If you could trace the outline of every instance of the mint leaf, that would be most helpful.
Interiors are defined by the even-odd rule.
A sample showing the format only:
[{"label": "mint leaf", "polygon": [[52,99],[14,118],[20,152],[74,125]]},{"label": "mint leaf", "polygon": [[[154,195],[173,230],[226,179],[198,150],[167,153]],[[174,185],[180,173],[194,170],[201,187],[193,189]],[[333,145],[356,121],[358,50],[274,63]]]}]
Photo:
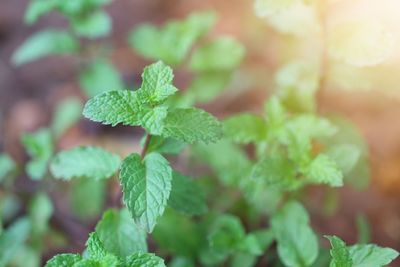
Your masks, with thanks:
[{"label": "mint leaf", "polygon": [[232,140],[237,143],[243,143],[243,144],[259,142],[265,140],[267,131],[265,121],[259,116],[247,113],[243,113],[241,114],[232,116],[227,119],[223,121],[224,131],[224,135],[228,138]]},{"label": "mint leaf", "polygon": [[208,210],[206,203],[204,193],[199,185],[194,180],[189,177],[184,176],[177,172],[173,172],[172,179],[172,189],[168,203],[169,206],[178,211],[191,215],[198,215],[203,214]]},{"label": "mint leaf", "polygon": [[174,77],[172,69],[161,61],[150,65],[144,68],[142,75],[142,83],[140,91],[141,99],[152,104],[152,105],[161,103],[162,102],[171,95],[172,95],[178,90],[172,84],[173,77]]},{"label": "mint leaf", "polygon": [[89,237],[86,243],[87,250],[89,254],[90,258],[99,259],[100,259],[106,256],[107,254],[107,252],[103,244],[98,235],[96,232],[93,232],[89,234]]},{"label": "mint leaf", "polygon": [[168,108],[165,106],[158,106],[151,109],[150,109],[146,112],[141,114],[142,116],[140,119],[141,126],[147,130],[148,134],[157,135],[161,135],[163,131],[164,127],[164,119],[167,117],[168,113]]},{"label": "mint leaf", "polygon": [[72,26],[71,24],[73,30],[77,35],[85,37],[90,39],[94,39],[107,36],[111,32],[112,28],[112,22],[110,16],[103,11],[99,10],[83,16],[73,17],[72,22]]},{"label": "mint leaf", "polygon": [[52,202],[49,196],[45,193],[39,191],[33,198],[29,204],[29,217],[31,221],[33,234],[40,235],[38,236],[45,234],[48,228],[49,221],[54,211],[54,207]]},{"label": "mint leaf", "polygon": [[4,180],[7,176],[8,175],[15,169],[16,165],[14,161],[9,155],[5,154],[0,154],[0,182]]},{"label": "mint leaf", "polygon": [[[171,138],[162,138],[164,137],[154,135],[152,137],[147,151],[150,152],[157,152],[161,154],[179,154],[186,146],[187,145],[182,142]],[[145,140],[145,136],[142,140],[143,141]]]},{"label": "mint leaf", "polygon": [[19,219],[10,226],[4,231],[0,235],[0,266],[7,266],[10,261],[21,247],[22,247],[25,241],[28,237],[31,225],[27,218]]},{"label": "mint leaf", "polygon": [[136,92],[127,90],[120,90],[116,91],[111,91],[103,93],[92,98],[87,102],[84,108],[83,113],[84,116],[89,119],[96,122],[101,122],[105,124],[114,126],[120,123],[127,125],[136,126],[140,125],[140,115],[141,109],[139,100]]},{"label": "mint leaf", "polygon": [[336,162],[326,155],[320,154],[314,159],[308,167],[306,171],[306,175],[307,175],[310,182],[327,184],[334,187],[343,186],[343,175],[336,163]]},{"label": "mint leaf", "polygon": [[119,90],[124,88],[123,82],[118,71],[113,64],[105,60],[96,60],[88,65],[79,76],[80,87],[81,86],[88,97],[93,97],[101,93],[114,90]]},{"label": "mint leaf", "polygon": [[51,125],[51,129],[56,138],[60,137],[81,118],[81,114],[83,109],[83,106],[78,98],[67,98],[58,104],[56,109],[54,113]]},{"label": "mint leaf", "polygon": [[79,45],[76,39],[69,34],[69,33],[58,30],[51,30],[49,29],[36,33],[30,37],[16,50],[12,56],[12,63],[17,66],[25,64],[46,56],[51,55],[70,54],[78,51]]},{"label": "mint leaf", "polygon": [[67,267],[76,266],[74,265],[82,260],[82,259],[81,255],[77,254],[60,254],[55,256],[51,259],[45,264],[45,267]]},{"label": "mint leaf", "polygon": [[286,266],[295,267],[311,266],[318,256],[318,241],[316,236],[309,224],[309,217],[304,207],[298,202],[290,201],[281,210],[272,217],[271,222],[272,228],[275,234],[278,245],[278,254],[280,259]]},{"label": "mint leaf", "polygon": [[353,263],[350,254],[346,245],[341,239],[336,236],[325,236],[330,242],[332,247],[330,251],[330,253],[332,257],[331,267],[352,267]]},{"label": "mint leaf", "polygon": [[144,267],[142,266],[151,267],[165,267],[164,260],[158,257],[151,253],[136,253],[134,254],[129,256],[126,261],[126,267]]},{"label": "mint leaf", "polygon": [[36,22],[39,18],[45,15],[56,8],[58,3],[54,0],[31,0],[26,10],[24,18],[25,23],[31,25]]},{"label": "mint leaf", "polygon": [[[69,200],[72,211],[75,216],[82,220],[95,219],[102,213],[106,199],[107,195],[107,187],[106,180],[99,180],[83,178],[79,178],[72,181],[72,187],[69,196]],[[90,194],[90,198],[86,197]]]},{"label": "mint leaf", "polygon": [[345,175],[350,173],[359,161],[361,154],[361,150],[356,146],[358,145],[350,144],[337,144],[335,145],[334,145],[326,151],[326,153],[330,158],[334,160],[342,172]]},{"label": "mint leaf", "polygon": [[184,20],[180,21],[175,20],[168,23],[165,26],[158,28],[150,24],[145,24],[138,27],[129,34],[129,43],[137,52],[147,58],[155,60],[161,60],[169,64],[175,65],[181,63],[187,55],[194,42],[206,32],[215,21],[215,14],[211,12],[205,12],[201,13],[194,13]]},{"label": "mint leaf", "polygon": [[189,68],[194,71],[198,72],[219,71],[224,71],[231,70],[238,66],[243,58],[245,53],[245,49],[241,44],[231,37],[225,36],[212,41],[197,49],[196,49],[191,58],[189,64]]},{"label": "mint leaf", "polygon": [[46,128],[43,128],[34,133],[26,133],[22,135],[22,143],[27,151],[31,158],[29,162],[26,166],[26,170],[30,177],[35,180],[39,180],[43,178],[47,171],[47,165],[53,153],[53,139],[50,130]]},{"label": "mint leaf", "polygon": [[397,258],[399,254],[396,250],[389,248],[383,248],[373,244],[361,245],[357,244],[349,247],[349,252],[352,259],[353,263],[352,267],[382,267],[387,265]]},{"label": "mint leaf", "polygon": [[266,185],[276,188],[280,190],[293,190],[297,189],[302,186],[304,182],[296,176],[296,167],[291,161],[286,158],[282,156],[276,155],[277,156],[264,157],[254,165],[252,172],[252,177],[256,179],[262,180]]},{"label": "mint leaf", "polygon": [[56,178],[68,180],[75,177],[86,177],[96,179],[105,179],[113,175],[118,169],[120,162],[120,158],[116,155],[97,147],[77,147],[72,149],[60,152],[54,158],[51,163],[50,169],[54,177]]},{"label": "mint leaf", "polygon": [[147,154],[143,161],[139,154],[132,154],[123,160],[120,173],[120,182],[124,193],[123,198],[127,206],[135,221],[148,232],[152,232],[158,217],[162,215],[167,204],[171,189],[172,171],[170,166],[167,160],[157,153],[153,153]]},{"label": "mint leaf", "polygon": [[162,135],[165,137],[171,137],[187,143],[192,143],[201,141],[205,143],[210,143],[215,142],[222,137],[222,128],[220,122],[210,114],[202,110],[194,108],[189,108],[185,109],[178,109],[170,110],[164,121],[164,129]]},{"label": "mint leaf", "polygon": [[113,209],[109,209],[104,213],[102,218],[96,226],[95,230],[96,234],[107,252],[111,253],[119,257],[124,258],[136,252],[143,252],[147,251],[146,236],[144,232],[134,223],[130,216],[128,211],[125,209],[118,211]]}]

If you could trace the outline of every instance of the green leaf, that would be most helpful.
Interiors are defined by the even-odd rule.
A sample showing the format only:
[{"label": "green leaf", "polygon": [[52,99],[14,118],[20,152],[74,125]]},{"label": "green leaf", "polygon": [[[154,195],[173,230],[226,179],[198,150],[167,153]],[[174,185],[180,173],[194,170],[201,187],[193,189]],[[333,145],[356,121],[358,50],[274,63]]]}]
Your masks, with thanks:
[{"label": "green leaf", "polygon": [[45,15],[53,10],[57,7],[57,2],[54,0],[31,0],[26,10],[24,18],[25,23],[29,24],[30,25],[34,24],[39,18]]},{"label": "green leaf", "polygon": [[[186,146],[186,144],[180,141],[170,138],[163,138],[163,137],[155,135],[151,137],[151,140],[147,151],[150,152],[157,152],[161,154],[179,154]],[[144,140],[146,136],[142,139]]]},{"label": "green leaf", "polygon": [[349,247],[349,252],[352,259],[353,263],[352,267],[382,267],[387,265],[399,256],[399,254],[396,250],[389,248],[383,248],[373,244],[361,245],[357,244]]},{"label": "green leaf", "polygon": [[89,237],[86,243],[87,250],[89,254],[90,258],[99,259],[104,258],[107,254],[107,252],[104,246],[97,233],[95,232],[93,232],[89,234]]},{"label": "green leaf", "polygon": [[241,44],[231,37],[225,36],[226,37],[221,37],[204,45],[196,50],[195,51],[192,56],[189,63],[189,68],[194,71],[198,72],[219,71],[224,71],[231,70],[235,68],[239,65],[243,58],[245,53],[245,49]]},{"label": "green leaf", "polygon": [[114,126],[120,123],[127,125],[136,126],[140,125],[140,115],[141,109],[138,97],[137,92],[126,90],[120,90],[116,91],[111,91],[103,93],[92,98],[86,103],[82,114],[87,118],[93,121]]},{"label": "green leaf", "polygon": [[224,131],[224,135],[228,138],[232,140],[237,143],[244,143],[242,144],[253,143],[263,141],[266,139],[266,134],[267,130],[266,127],[266,123],[262,117],[248,113],[244,113],[232,116],[227,119],[223,121]]},{"label": "green leaf", "polygon": [[80,36],[86,37],[90,39],[94,39],[107,36],[111,32],[112,28],[112,22],[110,16],[103,11],[99,10],[97,11],[83,16],[77,17],[72,18],[72,28],[75,33]]},{"label": "green leaf", "polygon": [[82,259],[81,255],[77,254],[60,254],[55,256],[51,259],[45,264],[45,267],[67,267],[76,266],[73,264],[80,262]]},{"label": "green leaf", "polygon": [[93,97],[97,95],[108,91],[124,89],[124,85],[122,80],[118,71],[111,63],[106,60],[96,60],[88,65],[84,70],[80,73],[79,78],[80,85],[83,89],[85,93],[88,97]]},{"label": "green leaf", "polygon": [[100,180],[108,178],[116,173],[120,164],[120,160],[119,156],[97,147],[82,147],[82,146],[58,153],[51,162],[50,170],[55,178],[69,180],[75,177],[86,177]]},{"label": "green leaf", "polygon": [[51,30],[49,29],[36,33],[27,39],[14,53],[12,57],[12,63],[17,66],[25,64],[46,56],[53,55],[70,54],[78,51],[79,47],[79,44],[76,39],[69,34],[69,33],[57,30]]},{"label": "green leaf", "polygon": [[9,155],[5,154],[0,154],[0,182],[4,180],[16,167],[16,165],[14,161]]},{"label": "green leaf", "polygon": [[147,58],[155,60],[162,60],[169,64],[175,65],[182,62],[189,52],[195,41],[207,31],[215,21],[215,14],[211,12],[205,12],[203,13],[195,13],[191,15],[183,21],[172,21],[160,28],[158,28],[150,24],[141,25],[134,30],[129,35],[129,43],[138,53]]},{"label": "green leaf", "polygon": [[336,236],[324,236],[329,240],[331,244],[332,249],[331,247],[330,253],[332,257],[331,267],[352,267],[353,263],[350,254],[346,245],[341,239]]},{"label": "green leaf", "polygon": [[19,219],[10,226],[4,231],[0,235],[0,266],[8,266],[9,261],[12,259],[17,252],[23,245],[25,241],[28,237],[30,229],[30,223],[27,218]]},{"label": "green leaf", "polygon": [[353,144],[337,144],[339,145],[334,145],[328,149],[325,153],[327,155],[336,162],[337,165],[340,169],[344,175],[346,175],[350,173],[356,165],[360,158],[361,154],[361,152],[357,145]]},{"label": "green leaf", "polygon": [[70,18],[72,18],[80,16],[85,15],[85,13],[92,12],[99,8],[100,7],[111,2],[111,0],[71,0],[69,1],[58,1],[58,7],[59,11],[65,15]]},{"label": "green leaf", "polygon": [[51,125],[51,129],[54,135],[58,138],[60,137],[81,118],[81,114],[83,109],[83,106],[79,99],[75,98],[67,98],[58,104],[56,109],[54,113]]},{"label": "green leaf", "polygon": [[315,183],[322,183],[327,184],[334,187],[343,186],[343,175],[336,163],[336,162],[326,155],[320,154],[314,159],[308,167],[306,171],[307,176],[309,181]]},{"label": "green leaf", "polygon": [[151,267],[165,267],[164,260],[158,257],[151,253],[140,253],[140,252],[129,256],[126,261],[126,267],[144,267],[142,266]]},{"label": "green leaf", "polygon": [[188,108],[186,109],[178,109],[170,110],[164,121],[165,125],[162,135],[165,137],[171,137],[187,143],[192,143],[201,141],[205,143],[213,143],[222,137],[222,128],[220,122],[210,114],[202,110],[194,108]]},{"label": "green leaf", "polygon": [[252,175],[253,178],[261,180],[267,185],[281,190],[295,190],[302,186],[304,182],[296,177],[296,172],[295,165],[291,161],[286,158],[282,156],[277,155],[275,156],[265,157],[255,164],[253,168]]},{"label": "green leaf", "polygon": [[170,166],[167,160],[157,153],[153,153],[147,154],[143,161],[139,154],[132,154],[123,160],[121,167],[120,176],[120,181],[123,191],[123,199],[135,221],[148,232],[152,232],[158,217],[162,215],[167,204],[171,189],[172,171]]},{"label": "green leaf", "polygon": [[271,222],[272,228],[275,234],[278,245],[278,253],[279,257],[286,267],[302,267],[311,266],[318,256],[318,241],[316,236],[309,224],[309,217],[304,207],[300,203],[291,201],[287,203],[281,210],[272,217]]},{"label": "green leaf", "polygon": [[26,166],[26,170],[30,177],[35,180],[39,180],[43,178],[47,171],[47,166],[50,159],[53,153],[53,139],[50,130],[46,128],[43,128],[34,133],[26,133],[22,135],[22,143],[27,151],[31,158],[29,162]]},{"label": "green leaf", "polygon": [[98,223],[95,229],[96,234],[107,252],[114,254],[119,257],[124,258],[136,252],[147,252],[146,236],[144,232],[137,226],[131,218],[128,211],[125,209],[119,211],[111,209],[104,213],[102,219]]},{"label": "green leaf", "polygon": [[172,179],[172,189],[168,203],[169,206],[178,211],[191,215],[199,215],[204,214],[208,210],[207,206],[204,193],[199,185],[194,180],[189,177],[184,176],[177,172],[173,172]]},{"label": "green leaf", "polygon": [[[94,219],[98,217],[102,213],[107,195],[106,180],[98,180],[83,178],[79,179],[75,179],[72,183],[72,187],[70,193],[69,199],[71,208],[74,215],[83,220]],[[86,197],[90,194],[90,198]]]},{"label": "green leaf", "polygon": [[32,225],[32,231],[36,234],[43,235],[48,229],[48,224],[54,210],[53,204],[49,196],[46,193],[38,192],[31,201],[29,205],[29,215]]},{"label": "green leaf", "polygon": [[165,99],[174,94],[178,90],[172,84],[173,76],[174,78],[173,71],[169,66],[165,65],[161,60],[144,68],[142,75],[142,83],[140,91],[141,100],[145,102],[151,103],[152,105],[162,103]]},{"label": "green leaf", "polygon": [[141,121],[141,126],[146,129],[147,133],[149,134],[156,135],[160,135],[163,133],[164,125],[164,121],[168,114],[168,108],[165,106],[158,106],[153,108],[142,114]]}]

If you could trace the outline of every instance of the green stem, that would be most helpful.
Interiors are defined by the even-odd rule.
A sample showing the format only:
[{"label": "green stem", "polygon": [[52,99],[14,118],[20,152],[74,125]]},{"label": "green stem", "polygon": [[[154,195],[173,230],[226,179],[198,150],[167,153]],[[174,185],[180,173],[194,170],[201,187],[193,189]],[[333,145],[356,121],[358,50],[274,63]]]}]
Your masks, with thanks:
[{"label": "green stem", "polygon": [[147,134],[143,148],[141,153],[141,157],[143,160],[145,156],[146,156],[148,148],[149,147],[152,135],[148,134]]}]

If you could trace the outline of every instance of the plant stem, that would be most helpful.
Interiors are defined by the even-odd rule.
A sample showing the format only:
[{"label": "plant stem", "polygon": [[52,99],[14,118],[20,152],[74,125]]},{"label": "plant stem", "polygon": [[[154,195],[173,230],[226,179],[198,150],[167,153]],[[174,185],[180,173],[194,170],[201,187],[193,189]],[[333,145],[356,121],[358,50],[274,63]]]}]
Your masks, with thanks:
[{"label": "plant stem", "polygon": [[141,156],[142,160],[145,156],[147,152],[151,139],[152,136],[149,134],[147,134],[143,148],[141,154]]}]

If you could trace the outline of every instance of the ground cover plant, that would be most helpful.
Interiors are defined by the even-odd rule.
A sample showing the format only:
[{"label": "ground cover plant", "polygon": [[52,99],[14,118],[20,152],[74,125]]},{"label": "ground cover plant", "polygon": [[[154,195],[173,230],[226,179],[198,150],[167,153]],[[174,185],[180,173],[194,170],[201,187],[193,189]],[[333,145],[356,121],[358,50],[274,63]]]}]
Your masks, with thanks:
[{"label": "ground cover plant", "polygon": [[[370,243],[368,221],[359,216],[359,243],[348,244],[332,232],[317,232],[313,228],[308,210],[307,193],[316,188],[327,196],[327,201],[318,205],[325,214],[334,213],[337,202],[336,188],[346,186],[362,189],[369,183],[368,149],[361,135],[352,124],[340,116],[319,114],[317,107],[316,95],[321,86],[322,72],[315,70],[315,64],[295,60],[281,67],[275,77],[277,90],[265,99],[264,106],[256,112],[243,111],[220,118],[197,106],[212,102],[227,91],[245,55],[245,47],[232,36],[212,37],[207,35],[217,19],[215,12],[198,12],[179,20],[172,20],[161,26],[146,24],[134,27],[126,40],[135,52],[151,62],[141,72],[140,85],[129,88],[97,42],[90,45],[91,40],[106,36],[111,30],[111,18],[100,8],[111,1],[97,0],[71,1],[33,0],[28,8],[25,19],[30,24],[52,10],[61,13],[69,22],[68,30],[47,30],[34,35],[16,51],[12,58],[13,64],[24,64],[49,55],[71,53],[79,60],[79,84],[85,94],[85,105],[75,98],[67,98],[58,105],[48,126],[21,136],[21,142],[30,160],[22,166],[4,152],[0,157],[1,204],[0,266],[40,266],[45,245],[65,247],[65,238],[51,224],[55,212],[53,202],[48,193],[50,187],[73,185],[72,204],[79,218],[101,218],[92,226],[82,253],[72,253],[64,248],[43,263],[45,267],[68,266],[162,267],[223,266],[242,267],[251,266],[324,267],[372,267],[387,266],[399,256],[396,250]],[[100,146],[83,144],[59,151],[57,145],[67,130],[81,119],[95,123],[107,129],[117,126],[134,127],[142,132],[139,150],[130,151],[126,156]],[[312,1],[298,1],[294,8],[288,1],[282,7],[277,1],[255,1],[256,12],[284,32],[293,33],[283,9],[309,8]],[[17,177],[25,172],[37,187],[33,192],[19,192]],[[174,80],[174,68],[189,72],[185,90],[176,87]],[[108,188],[118,183],[117,199],[105,206]],[[362,64],[362,53],[349,59],[350,63]],[[25,212],[20,210],[24,202],[30,203]],[[284,19],[276,19],[279,13]]]}]

